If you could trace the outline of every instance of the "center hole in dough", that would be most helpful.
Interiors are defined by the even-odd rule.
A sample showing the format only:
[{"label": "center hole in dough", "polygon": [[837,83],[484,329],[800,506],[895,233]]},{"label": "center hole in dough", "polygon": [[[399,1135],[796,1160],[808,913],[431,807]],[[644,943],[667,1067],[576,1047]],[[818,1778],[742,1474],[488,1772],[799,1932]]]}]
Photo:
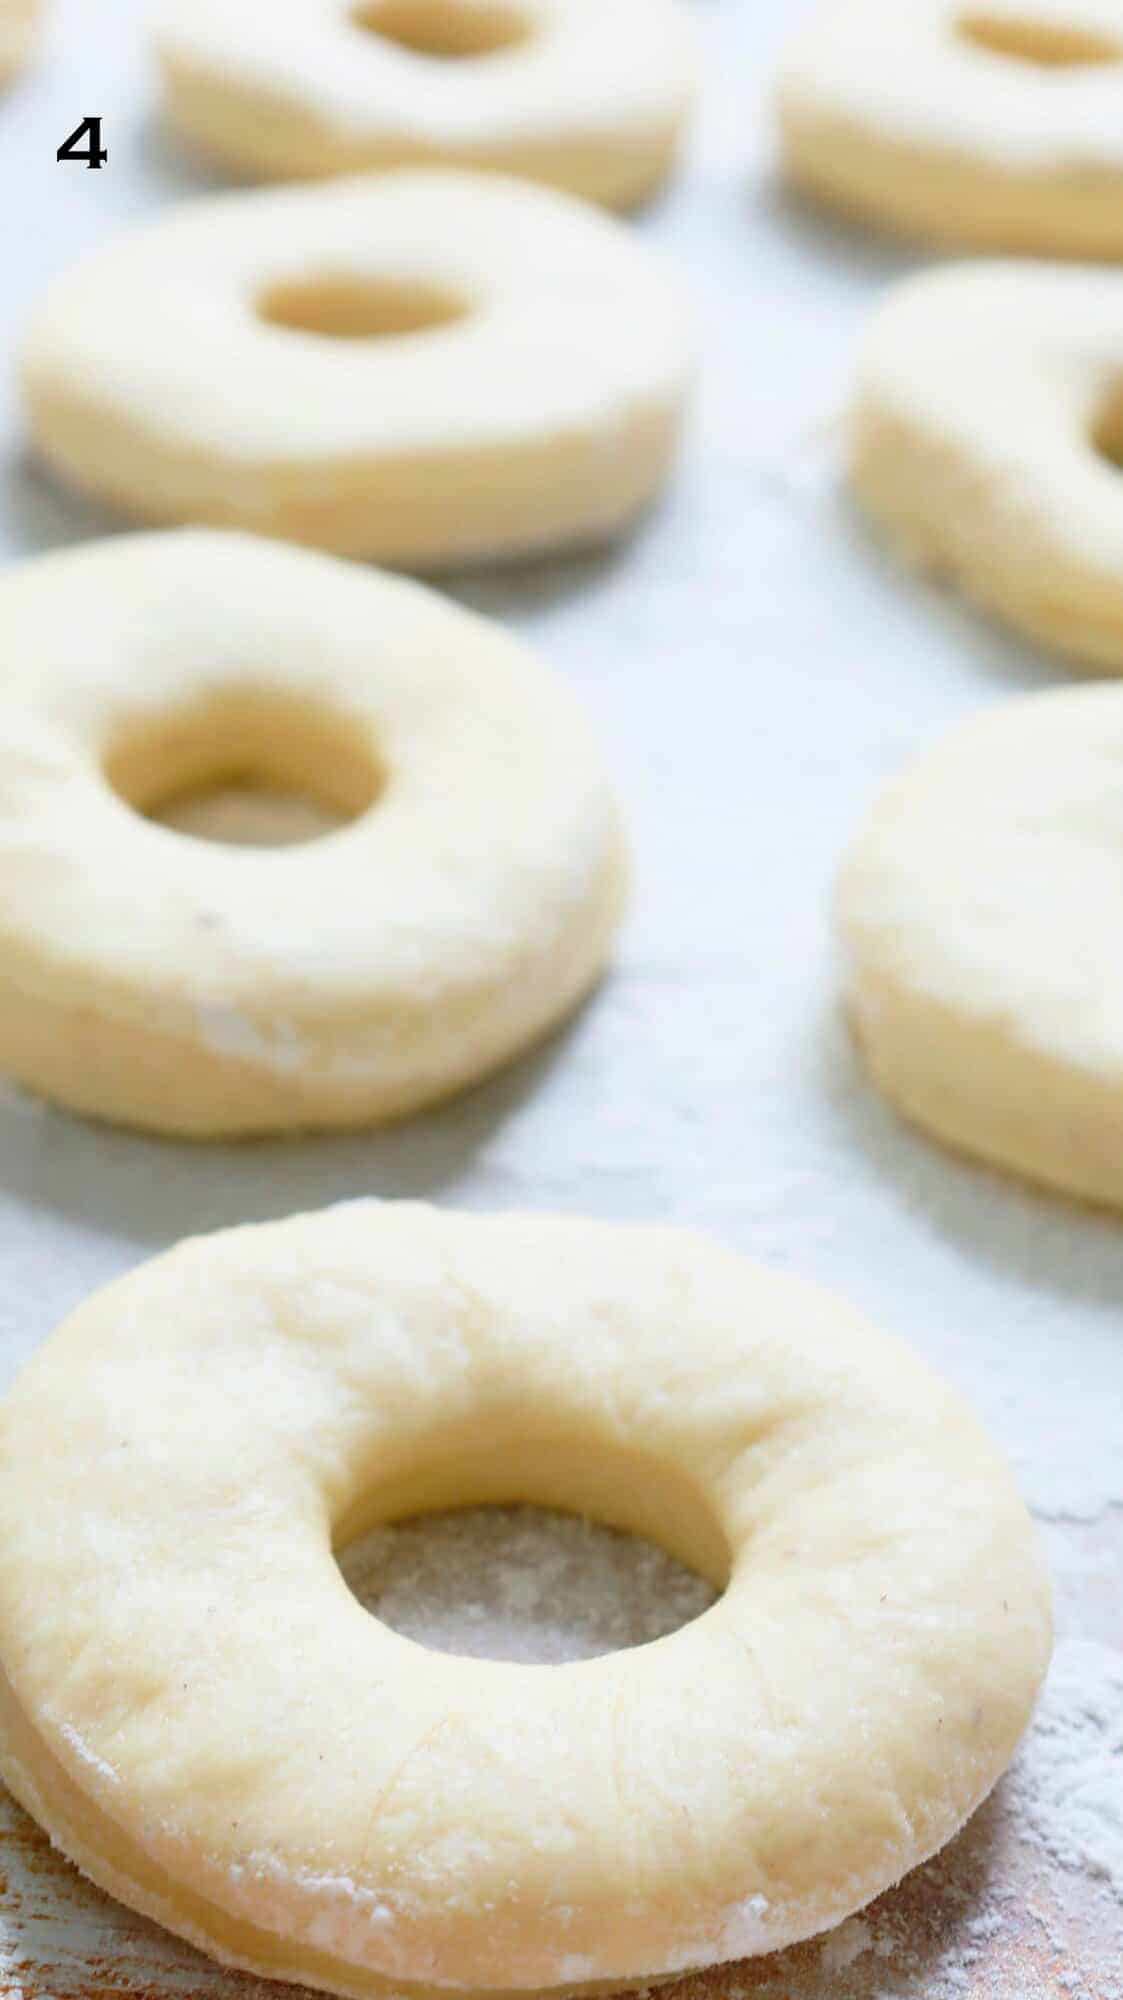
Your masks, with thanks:
[{"label": "center hole in dough", "polygon": [[280,282],[265,290],[257,300],[257,315],[271,325],[335,339],[361,340],[407,336],[445,326],[466,317],[471,307],[465,298],[445,288],[412,281],[324,276]]},{"label": "center hole in dough", "polygon": [[333,831],[374,805],[385,778],[355,722],[297,698],[265,697],[254,691],[230,691],[169,716],[137,718],[120,732],[102,766],[108,784],[137,814],[192,837],[236,845],[275,846],[301,843]]},{"label": "center hole in dough", "polygon": [[488,4],[486,0],[365,0],[351,11],[356,26],[394,42],[416,54],[441,59],[458,59],[490,56],[513,48],[530,38],[531,24],[518,8],[502,4]]},{"label": "center hole in dough", "polygon": [[1116,385],[1104,401],[1092,426],[1091,441],[1096,452],[1114,468],[1123,470],[1123,382]]},{"label": "center hole in dough", "polygon": [[344,1580],[363,1606],[400,1634],[439,1652],[534,1664],[555,1664],[588,1659],[650,1642],[674,1632],[705,1612],[717,1597],[713,1586],[651,1541],[580,1517],[528,1506],[475,1508],[414,1518],[377,1528],[348,1546],[338,1558]]},{"label": "center hole in dough", "polygon": [[1066,24],[983,11],[971,11],[960,16],[957,25],[960,36],[991,53],[1041,67],[1056,68],[1102,65],[1123,61],[1123,41],[1107,34]]}]

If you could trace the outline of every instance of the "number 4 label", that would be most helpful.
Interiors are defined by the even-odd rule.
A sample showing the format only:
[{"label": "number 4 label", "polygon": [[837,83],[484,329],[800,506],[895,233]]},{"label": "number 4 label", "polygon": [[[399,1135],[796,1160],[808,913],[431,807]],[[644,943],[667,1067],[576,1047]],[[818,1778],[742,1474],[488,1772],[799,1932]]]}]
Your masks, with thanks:
[{"label": "number 4 label", "polygon": [[[99,170],[109,158],[108,151],[102,144],[102,119],[98,117],[85,117],[57,149],[56,161],[84,163],[89,170]],[[80,144],[83,140],[87,141],[85,148]]]}]

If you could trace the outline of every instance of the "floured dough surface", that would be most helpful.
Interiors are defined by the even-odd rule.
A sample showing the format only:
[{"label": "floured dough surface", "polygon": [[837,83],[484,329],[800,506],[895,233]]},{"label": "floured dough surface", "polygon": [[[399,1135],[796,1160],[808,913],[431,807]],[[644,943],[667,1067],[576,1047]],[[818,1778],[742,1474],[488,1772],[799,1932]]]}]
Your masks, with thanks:
[{"label": "floured dough surface", "polygon": [[181,206],[88,258],[54,285],[29,327],[21,364],[30,432],[46,459],[70,481],[147,519],[229,525],[413,569],[591,541],[626,529],[660,489],[675,457],[689,365],[684,310],[677,285],[623,224],[563,194],[495,175],[429,169],[385,173],[319,185],[224,194]]},{"label": "floured dough surface", "polygon": [[303,178],[423,163],[499,169],[616,206],[630,206],[650,194],[670,168],[693,92],[696,58],[689,12],[672,0],[384,0],[275,0],[265,16],[254,0],[175,0],[163,9],[156,36],[169,118],[182,133],[236,166],[269,176]]},{"label": "floured dough surface", "polygon": [[1123,7],[1118,0],[844,0],[826,0],[793,44],[779,80],[776,103],[784,171],[809,194],[857,217],[946,243],[1075,257],[1123,257]]},{"label": "floured dough surface", "polygon": [[1118,958],[1118,916],[1123,887],[1123,689],[1106,685],[1056,691],[1010,703],[974,722],[908,769],[883,795],[849,855],[841,880],[840,907],[850,1009],[872,1073],[887,1096],[915,1121],[955,1147],[1069,1193],[1116,1205],[1123,1203],[1123,991]]},{"label": "floured dough surface", "polygon": [[[623,908],[626,868],[616,805],[584,720],[569,694],[508,634],[418,585],[277,544],[211,530],[116,538],[14,567],[0,581],[5,723],[0,753],[0,1068],[69,1107],[158,1131],[204,1136],[355,1124],[401,1115],[481,1077],[538,1039],[580,999],[601,972]],[[241,846],[187,837],[149,816],[167,799],[224,776],[308,789],[345,815],[338,830],[291,846]]]},{"label": "floured dough surface", "polygon": [[[1049,1652],[1048,1592],[1028,1520],[1006,1470],[961,1402],[911,1356],[824,1293],[748,1265],[686,1234],[536,1217],[483,1217],[364,1202],[185,1244],[92,1298],[34,1359],[0,1413],[0,1760],[6,1780],[75,1861],[114,1894],[229,1962],[355,1995],[459,1989],[493,1994],[608,1988],[780,1946],[839,1920],[948,1839],[999,1776],[1027,1719]],[[552,1667],[448,1657],[404,1640],[361,1609],[331,1555],[378,1520],[469,1504],[523,1500],[582,1512],[655,1539],[724,1593],[693,1624],[638,1650]]]},{"label": "floured dough surface", "polygon": [[879,308],[863,347],[850,415],[850,476],[857,496],[904,557],[949,577],[1020,630],[1105,672],[1123,670],[1123,275],[1001,263],[946,268],[905,282]]}]

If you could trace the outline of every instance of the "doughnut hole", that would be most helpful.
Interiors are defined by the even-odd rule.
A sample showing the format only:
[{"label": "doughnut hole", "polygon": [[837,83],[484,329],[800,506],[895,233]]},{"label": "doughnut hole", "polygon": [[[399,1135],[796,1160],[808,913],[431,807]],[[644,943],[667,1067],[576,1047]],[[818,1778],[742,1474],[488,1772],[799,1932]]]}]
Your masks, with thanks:
[{"label": "doughnut hole", "polygon": [[439,1652],[544,1665],[598,1657],[663,1638],[699,1617],[716,1599],[711,1585],[652,1542],[577,1516],[526,1506],[465,1510],[410,1519],[376,1529],[343,1551],[339,1565],[350,1589],[364,1607],[403,1636]]},{"label": "doughnut hole", "polygon": [[256,300],[257,317],[272,326],[333,339],[362,340],[410,336],[446,326],[466,317],[471,307],[466,299],[446,288],[415,282],[324,274],[318,277],[279,282],[267,288]]},{"label": "doughnut hole", "polygon": [[191,837],[241,846],[282,846],[298,844],[337,830],[370,809],[380,794],[386,776],[352,720],[301,700],[233,688],[171,716],[135,718],[118,733],[103,761],[103,774],[112,791],[139,816]]},{"label": "doughnut hole", "polygon": [[1123,41],[1107,34],[1057,21],[1038,20],[980,10],[961,14],[956,29],[962,38],[991,54],[1038,67],[1057,69],[1111,64],[1123,60]]},{"label": "doughnut hole", "polygon": [[395,43],[411,53],[440,60],[454,60],[492,56],[512,49],[530,39],[531,23],[517,7],[485,0],[367,0],[352,9],[351,17],[356,26]]},{"label": "doughnut hole", "polygon": [[1103,401],[1093,423],[1090,441],[1098,455],[1115,469],[1123,470],[1123,382],[1118,382]]},{"label": "doughnut hole", "polygon": [[665,1463],[649,1463],[635,1453],[603,1454],[589,1441],[566,1446],[546,1438],[474,1458],[434,1459],[374,1490],[352,1509],[333,1537],[336,1560],[346,1585],[363,1608],[404,1636],[440,1652],[544,1665],[592,1658],[667,1637],[705,1613],[723,1592],[732,1569],[728,1541],[705,1502]]}]

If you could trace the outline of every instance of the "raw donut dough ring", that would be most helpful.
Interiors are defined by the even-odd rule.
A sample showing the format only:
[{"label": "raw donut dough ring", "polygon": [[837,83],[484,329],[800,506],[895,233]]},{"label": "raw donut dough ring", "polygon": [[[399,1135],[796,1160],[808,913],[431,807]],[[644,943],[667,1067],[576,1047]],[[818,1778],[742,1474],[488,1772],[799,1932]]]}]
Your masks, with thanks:
[{"label": "raw donut dough ring", "polygon": [[780,78],[777,105],[782,161],[787,174],[803,191],[858,218],[945,243],[1086,258],[1123,258],[1123,4],[1118,0],[842,0],[828,0],[795,44]]},{"label": "raw donut dough ring", "polygon": [[241,169],[274,177],[298,179],[407,165],[438,164],[501,170],[615,206],[630,207],[650,195],[671,167],[694,86],[696,58],[689,16],[676,0],[470,0],[373,0],[365,9],[340,0],[282,0],[270,9],[267,32],[256,0],[173,0],[156,36],[169,118],[181,132]]},{"label": "raw donut dough ring", "polygon": [[1118,959],[1118,909],[1123,853],[1119,768],[1123,755],[1123,689],[1112,684],[1054,691],[1008,703],[966,727],[907,769],[884,793],[850,853],[841,879],[840,914],[851,1012],[868,1065],[879,1088],[909,1119],[969,1154],[1091,1201],[1123,1206],[1123,988]]},{"label": "raw donut dough ring", "polygon": [[0,0],[0,85],[5,84],[24,67],[29,58],[39,33],[39,0]]},{"label": "raw donut dough ring", "polygon": [[[98,1294],[38,1353],[0,1413],[0,1769],[17,1796],[96,1882],[227,1962],[351,1995],[608,1989],[786,1944],[840,1920],[946,1841],[996,1781],[1026,1721],[1049,1654],[1048,1591],[1028,1519],[1006,1470],[955,1393],[825,1293],[747,1265],[686,1234],[536,1217],[488,1218],[366,1202],[183,1245]],[[577,1665],[529,1666],[433,1654],[380,1625],[348,1594],[330,1551],[383,1517],[515,1499],[572,1509],[654,1537],[726,1590],[714,1608],[665,1640]]]},{"label": "raw donut dough ring", "polygon": [[417,568],[575,543],[618,532],[636,518],[666,477],[677,442],[688,362],[678,291],[623,225],[563,195],[498,177],[423,169],[305,188],[259,190],[187,204],[88,260],[56,284],[32,325],[22,361],[31,432],[52,465],[80,486],[148,518],[232,525],[395,565]]},{"label": "raw donut dough ring", "polygon": [[1023,632],[1104,672],[1123,670],[1123,275],[1007,264],[947,268],[910,281],[893,292],[876,317],[863,351],[850,431],[851,478],[857,496],[905,557],[944,573]]},{"label": "raw donut dough ring", "polygon": [[[209,531],[118,538],[9,569],[0,583],[5,715],[0,760],[0,1065],[35,1090],[81,1111],[155,1130],[200,1137],[363,1123],[402,1115],[480,1078],[539,1038],[576,1004],[600,973],[621,914],[626,873],[616,809],[583,720],[568,694],[506,633],[417,585],[267,542]],[[326,837],[288,848],[239,848],[186,838],[140,816],[170,795],[247,771],[260,781],[308,787],[358,816]]]}]

